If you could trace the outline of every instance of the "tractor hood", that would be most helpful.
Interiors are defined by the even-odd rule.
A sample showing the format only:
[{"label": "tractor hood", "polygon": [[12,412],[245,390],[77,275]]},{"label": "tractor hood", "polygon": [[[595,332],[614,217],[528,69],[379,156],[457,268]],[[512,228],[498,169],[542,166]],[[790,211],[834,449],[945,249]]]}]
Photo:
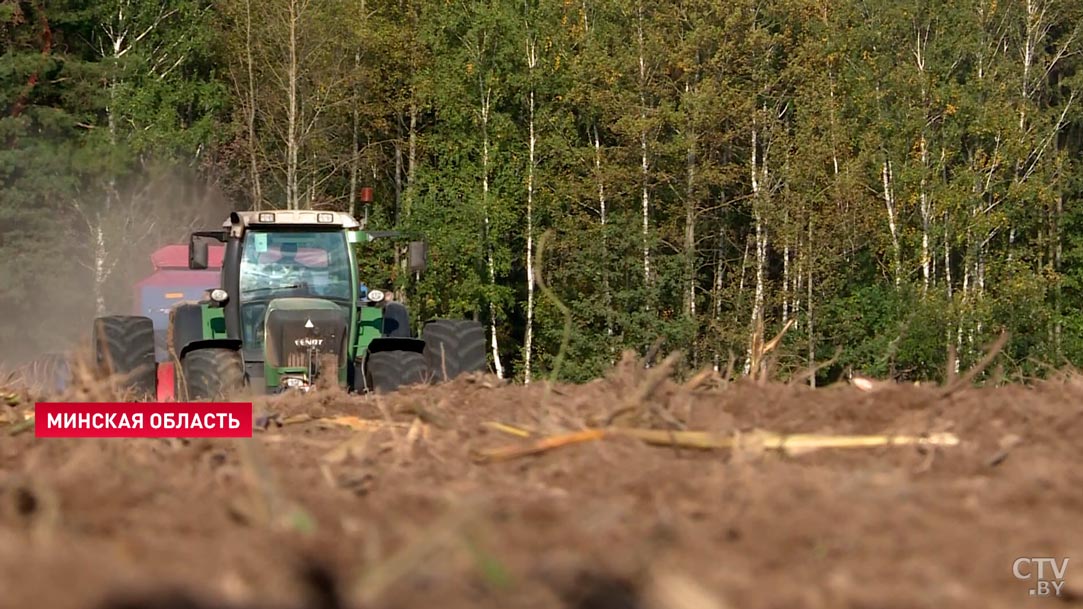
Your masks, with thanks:
[{"label": "tractor hood", "polygon": [[266,310],[265,331],[266,365],[275,368],[289,367],[294,368],[309,366],[309,353],[315,351],[319,357],[335,355],[340,367],[345,364],[349,320],[347,312],[340,306],[328,300],[309,298],[280,298],[270,302]]}]

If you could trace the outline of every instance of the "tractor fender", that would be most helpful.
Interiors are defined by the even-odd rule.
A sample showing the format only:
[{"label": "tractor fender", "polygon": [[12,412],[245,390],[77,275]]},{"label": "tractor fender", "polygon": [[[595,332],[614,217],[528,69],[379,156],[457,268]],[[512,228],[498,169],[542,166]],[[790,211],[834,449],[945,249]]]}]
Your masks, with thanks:
[{"label": "tractor fender", "polygon": [[241,339],[215,338],[207,338],[204,331],[203,314],[203,307],[197,303],[183,303],[171,308],[167,344],[173,358],[180,360],[187,353],[193,350],[213,347],[240,350],[242,343]]},{"label": "tractor fender", "polygon": [[372,340],[367,349],[367,353],[383,352],[390,351],[408,351],[418,353],[423,353],[425,345],[424,341],[416,338],[394,337],[379,337]]},{"label": "tractor fender", "polygon": [[193,351],[210,348],[216,348],[227,349],[237,351],[241,350],[242,342],[240,339],[231,339],[220,338],[216,339],[203,339],[190,342],[185,346],[179,354],[182,359],[185,354]]}]

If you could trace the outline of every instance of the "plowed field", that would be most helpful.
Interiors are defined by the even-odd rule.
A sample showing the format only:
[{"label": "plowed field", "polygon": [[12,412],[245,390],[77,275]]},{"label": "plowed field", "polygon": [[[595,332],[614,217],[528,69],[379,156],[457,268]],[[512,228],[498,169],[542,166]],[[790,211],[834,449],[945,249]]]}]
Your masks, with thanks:
[{"label": "plowed field", "polygon": [[[136,607],[306,608],[365,607],[420,609],[571,607],[589,609],[1064,607],[1083,603],[1083,381],[1073,377],[1036,385],[945,391],[940,388],[890,385],[866,392],[848,385],[823,388],[749,382],[699,388],[647,380],[651,371],[628,365],[587,386],[506,385],[490,377],[474,377],[386,396],[349,396],[332,391],[255,401],[256,414],[274,416],[251,440],[46,440],[0,428],[0,608],[77,609]],[[536,438],[608,423],[626,427],[700,430],[748,438],[758,429],[787,434],[955,434],[959,445],[828,448],[805,452],[742,448],[709,450],[654,446],[626,437],[579,443],[532,456],[478,463],[476,451],[528,444]],[[1015,578],[1012,564],[1019,557],[1070,558],[1059,598],[1029,595],[1035,581]],[[24,410],[0,406],[12,422]]]}]

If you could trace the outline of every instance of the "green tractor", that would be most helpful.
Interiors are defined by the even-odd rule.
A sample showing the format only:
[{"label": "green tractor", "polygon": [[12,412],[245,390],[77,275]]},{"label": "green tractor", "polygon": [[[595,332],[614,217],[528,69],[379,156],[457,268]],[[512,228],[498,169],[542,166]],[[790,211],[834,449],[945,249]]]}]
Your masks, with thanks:
[{"label": "green tractor", "polygon": [[[335,383],[357,392],[388,392],[409,384],[448,380],[465,373],[488,370],[484,327],[474,320],[431,320],[415,334],[406,307],[378,289],[369,290],[359,281],[356,245],[381,238],[403,236],[395,232],[365,232],[351,215],[337,212],[276,210],[263,212],[232,212],[220,230],[192,232],[189,241],[189,269],[198,270],[208,267],[208,240],[225,243],[219,287],[209,289],[203,301],[178,303],[170,309],[167,340],[170,362],[154,364],[153,333],[131,329],[149,327],[149,318],[113,316],[96,320],[94,339],[100,364],[119,363],[108,371],[130,376],[135,387],[160,399],[221,399],[247,387],[259,394],[293,390],[306,391],[320,383]],[[426,244],[416,241],[408,245],[410,272],[421,272],[427,264]]]}]

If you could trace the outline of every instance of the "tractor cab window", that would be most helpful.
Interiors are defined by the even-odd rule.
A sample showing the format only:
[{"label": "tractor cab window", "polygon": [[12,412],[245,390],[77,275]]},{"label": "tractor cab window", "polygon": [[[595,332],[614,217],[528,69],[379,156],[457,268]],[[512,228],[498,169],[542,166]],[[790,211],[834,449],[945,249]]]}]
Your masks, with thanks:
[{"label": "tractor cab window", "polygon": [[342,232],[268,232],[250,231],[246,234],[240,271],[240,289],[242,301],[265,300],[281,297],[307,297],[349,301],[351,294],[350,264],[345,236]]},{"label": "tractor cab window", "polygon": [[277,298],[296,297],[328,299],[349,307],[353,287],[351,277],[348,244],[343,232],[248,231],[245,236],[239,274],[242,325],[245,343],[251,348],[262,351],[264,314],[270,301]]}]

